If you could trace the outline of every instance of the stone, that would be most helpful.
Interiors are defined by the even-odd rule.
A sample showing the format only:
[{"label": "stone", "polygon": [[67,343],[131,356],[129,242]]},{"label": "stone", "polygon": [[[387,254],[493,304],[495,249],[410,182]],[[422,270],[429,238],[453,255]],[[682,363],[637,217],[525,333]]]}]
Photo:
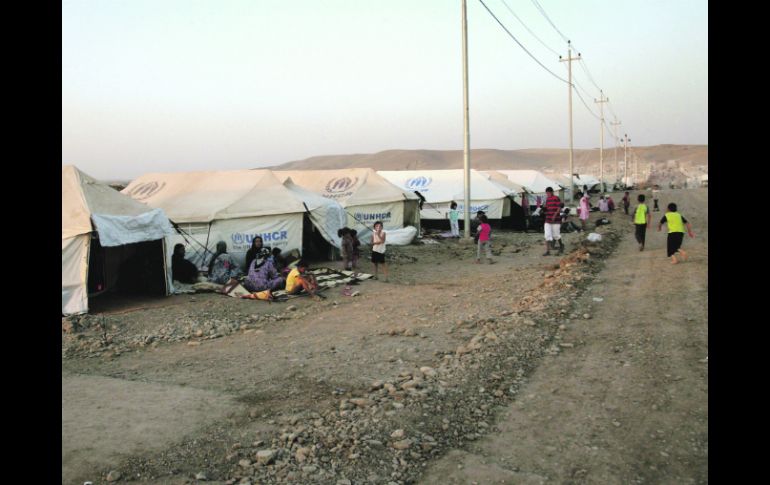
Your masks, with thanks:
[{"label": "stone", "polygon": [[247,459],[241,459],[238,464],[243,468],[247,468],[251,466],[252,462],[251,460]]},{"label": "stone", "polygon": [[200,472],[195,475],[195,479],[198,480],[203,481],[207,481],[208,479],[208,478],[205,472]]},{"label": "stone", "polygon": [[591,315],[588,313],[584,313],[583,316],[584,319],[591,319]]},{"label": "stone", "polygon": [[412,440],[408,439],[404,439],[404,440],[397,441],[392,444],[392,448],[399,450],[404,450],[409,448],[412,444]]},{"label": "stone", "polygon": [[286,311],[294,311],[298,308],[294,305],[289,305],[286,309]]},{"label": "stone", "polygon": [[347,401],[359,407],[368,407],[374,404],[374,401],[364,398],[352,398]]},{"label": "stone", "polygon": [[398,429],[391,433],[391,438],[398,439],[400,439],[404,437],[405,435],[405,433],[403,429]]},{"label": "stone", "polygon": [[310,453],[311,453],[311,449],[307,447],[299,447],[295,453],[295,459],[300,463],[304,462],[307,458]]},{"label": "stone", "polygon": [[318,470],[318,466],[314,465],[303,466],[302,469],[303,473],[308,474],[312,474],[317,472]]},{"label": "stone", "polygon": [[122,476],[122,475],[119,471],[113,470],[108,473],[106,480],[109,482],[115,482],[119,480]]},{"label": "stone", "polygon": [[256,457],[258,463],[264,465],[269,464],[275,459],[276,451],[272,449],[265,449],[257,452]]},{"label": "stone", "polygon": [[420,372],[426,377],[435,377],[437,374],[436,370],[430,367],[426,366],[422,367],[420,367]]}]

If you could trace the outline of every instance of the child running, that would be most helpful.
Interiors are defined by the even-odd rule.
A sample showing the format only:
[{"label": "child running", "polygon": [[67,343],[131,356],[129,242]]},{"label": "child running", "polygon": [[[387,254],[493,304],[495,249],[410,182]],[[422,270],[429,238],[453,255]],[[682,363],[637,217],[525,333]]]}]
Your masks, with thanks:
[{"label": "child running", "polygon": [[694,235],[691,225],[681,214],[677,212],[677,205],[674,203],[669,203],[666,212],[660,221],[658,227],[658,232],[660,232],[663,224],[668,224],[667,251],[667,256],[671,258],[671,264],[679,264],[675,254],[679,253],[684,262],[687,258],[687,253],[681,247],[683,242],[685,225],[690,237],[694,239]]},{"label": "child running", "polygon": [[639,244],[639,251],[643,251],[645,243],[646,229],[650,226],[651,218],[649,211],[645,203],[645,194],[638,194],[638,200],[639,204],[636,209],[634,218],[635,230],[635,235],[636,239]]}]

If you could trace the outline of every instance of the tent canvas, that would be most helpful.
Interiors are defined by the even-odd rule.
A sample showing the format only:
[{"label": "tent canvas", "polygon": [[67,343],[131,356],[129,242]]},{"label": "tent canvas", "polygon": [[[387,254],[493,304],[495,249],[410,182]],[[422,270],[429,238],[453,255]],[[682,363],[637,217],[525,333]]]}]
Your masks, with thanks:
[{"label": "tent canvas", "polygon": [[[109,263],[105,265],[104,289],[113,286],[118,276],[118,269],[125,260],[135,254],[137,245],[150,242],[159,242],[159,260],[163,262],[163,239],[174,231],[162,209],[154,209],[138,202],[95,180],[72,165],[62,166],[62,314],[67,315],[88,312],[88,283],[90,266],[97,262],[91,260],[91,253],[97,248]],[[156,284],[163,287],[166,295],[170,289],[170,273],[166,266],[154,269],[156,274],[162,274],[162,282]]]},{"label": "tent canvas", "polygon": [[336,235],[338,227],[334,221],[334,214],[340,215],[341,206],[321,200],[301,191],[291,182],[285,185],[269,170],[236,170],[146,174],[131,182],[122,192],[151,206],[164,208],[178,229],[178,233],[170,237],[169,246],[180,243],[188,245],[188,258],[200,268],[205,268],[216,244],[220,240],[227,243],[228,251],[241,265],[245,265],[245,255],[256,235],[262,237],[264,245],[287,251],[294,249],[302,250],[303,232],[303,218],[309,211],[309,217],[330,245],[340,246]]},{"label": "tent canvas", "polygon": [[419,232],[420,216],[418,209],[419,198],[410,192],[404,191],[387,181],[371,168],[350,168],[334,170],[301,170],[275,171],[276,176],[281,180],[291,179],[295,184],[322,197],[336,201],[347,210],[347,226],[357,230],[359,239],[366,241],[371,235],[371,227],[375,221],[382,221],[385,229],[389,231],[397,230],[409,225],[414,226]]},{"label": "tent canvas", "polygon": [[561,184],[557,181],[536,170],[497,170],[496,172],[505,176],[513,182],[525,187],[529,194],[528,199],[530,206],[535,205],[538,195],[543,202],[546,197],[546,188],[550,186],[561,199],[564,199],[564,190]]},{"label": "tent canvas", "polygon": [[[395,185],[406,191],[419,192],[425,199],[420,215],[422,219],[431,220],[447,220],[451,201],[457,202],[460,213],[460,219],[464,218],[464,169],[448,169],[446,170],[422,170],[378,171],[380,175]],[[500,186],[489,181],[487,176],[475,170],[471,170],[470,184],[471,202],[470,212],[474,214],[480,210],[484,210],[490,219],[500,219],[510,214],[510,200],[506,191]]]}]

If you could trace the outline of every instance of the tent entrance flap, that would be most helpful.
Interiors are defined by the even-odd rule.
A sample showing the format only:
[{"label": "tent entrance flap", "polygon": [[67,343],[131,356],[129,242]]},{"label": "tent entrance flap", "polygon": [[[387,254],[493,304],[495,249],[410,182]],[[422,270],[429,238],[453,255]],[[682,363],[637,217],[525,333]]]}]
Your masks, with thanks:
[{"label": "tent entrance flap", "polygon": [[106,292],[114,292],[155,296],[165,295],[167,283],[164,268],[165,249],[162,239],[141,242],[112,247],[105,247],[101,245],[98,236],[94,235],[91,241],[89,259],[88,284],[88,292],[90,297],[96,296]]}]

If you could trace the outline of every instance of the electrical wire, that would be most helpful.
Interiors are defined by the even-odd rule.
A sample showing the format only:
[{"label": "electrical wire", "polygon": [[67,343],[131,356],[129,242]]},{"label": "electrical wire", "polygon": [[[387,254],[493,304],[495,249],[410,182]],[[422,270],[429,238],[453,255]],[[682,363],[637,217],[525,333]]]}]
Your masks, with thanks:
[{"label": "electrical wire", "polygon": [[534,60],[544,69],[549,72],[553,76],[569,85],[569,81],[562,78],[549,69],[525,48],[519,41],[505,26],[489,8],[484,2],[483,0],[478,0],[484,7],[488,12],[515,42]]},{"label": "electrical wire", "polygon": [[542,7],[537,1],[538,0],[532,0],[533,3],[536,7],[551,25],[562,38],[565,42],[569,42],[569,39],[561,33],[561,32],[550,19]]},{"label": "electrical wire", "polygon": [[545,47],[558,56],[560,55],[559,53],[549,46],[536,35],[519,17],[508,5],[505,0],[501,0],[501,1],[512,15],[522,24],[527,31]]}]

